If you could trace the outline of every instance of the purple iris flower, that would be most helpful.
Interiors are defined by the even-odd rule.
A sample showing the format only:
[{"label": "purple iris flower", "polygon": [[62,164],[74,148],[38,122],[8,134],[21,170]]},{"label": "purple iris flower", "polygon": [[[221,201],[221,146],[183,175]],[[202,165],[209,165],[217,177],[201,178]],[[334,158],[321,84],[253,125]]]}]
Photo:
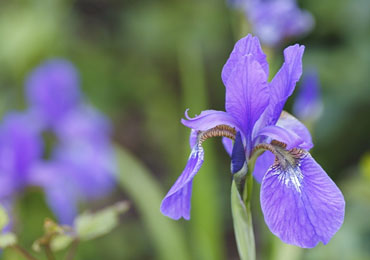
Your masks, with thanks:
[{"label": "purple iris flower", "polygon": [[30,177],[29,184],[42,187],[45,191],[48,204],[63,224],[71,224],[76,215],[79,202],[98,198],[109,193],[114,186],[115,160],[110,140],[111,128],[109,120],[95,109],[84,101],[79,88],[79,77],[77,71],[70,62],[60,59],[55,59],[44,62],[31,73],[26,82],[27,94],[30,105],[29,113],[33,116],[39,131],[50,131],[56,138],[56,143],[53,147],[52,154],[47,160],[41,161],[33,168]]},{"label": "purple iris flower", "polygon": [[321,98],[319,78],[316,70],[310,70],[303,76],[303,80],[293,106],[293,113],[300,119],[304,121],[313,121],[319,118],[323,110],[323,106]]},{"label": "purple iris flower", "polygon": [[248,19],[252,27],[253,32],[261,39],[262,43],[271,46],[275,46],[282,42],[284,39],[298,36],[306,34],[313,28],[314,22],[312,15],[308,12],[300,9],[297,4],[296,0],[244,0],[244,8]]},{"label": "purple iris flower", "polygon": [[193,118],[182,119],[183,124],[192,129],[190,137],[191,152],[185,169],[162,201],[161,212],[168,217],[175,219],[190,219],[190,204],[193,178],[199,170],[204,160],[204,151],[201,143],[210,137],[220,136],[234,140],[235,142],[223,141],[232,157],[232,172],[235,173],[244,167],[252,157],[264,151],[258,158],[253,175],[261,184],[261,205],[266,223],[272,232],[284,242],[302,247],[309,248],[316,246],[321,240],[325,245],[343,224],[345,203],[342,193],[321,167],[308,152],[313,145],[310,134],[304,125],[282,109],[287,99],[292,93],[302,73],[302,56],[305,48],[297,44],[286,48],[284,52],[285,62],[270,83],[268,80],[268,63],[257,38],[249,35],[237,42],[222,72],[222,79],[226,88],[225,112],[213,110],[202,111],[200,115]]},{"label": "purple iris flower", "polygon": [[114,186],[115,172],[116,172],[114,156],[110,141],[110,127],[109,123],[103,115],[91,107],[85,105],[71,113],[58,123],[55,133],[58,138],[59,142],[54,148],[53,153],[50,160],[39,163],[33,170],[30,183],[44,188],[48,203],[58,217],[60,222],[64,224],[72,224],[77,212],[79,202],[97,199],[109,193]]}]

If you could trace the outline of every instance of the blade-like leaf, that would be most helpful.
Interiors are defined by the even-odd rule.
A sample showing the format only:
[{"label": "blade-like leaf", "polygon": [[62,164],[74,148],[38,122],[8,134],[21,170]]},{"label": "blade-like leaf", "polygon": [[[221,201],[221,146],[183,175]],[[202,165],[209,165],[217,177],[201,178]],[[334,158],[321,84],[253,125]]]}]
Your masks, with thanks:
[{"label": "blade-like leaf", "polygon": [[249,202],[247,206],[244,203],[236,186],[236,184],[233,180],[231,190],[231,204],[233,220],[235,236],[240,257],[243,260],[255,260],[255,247],[254,236],[253,232],[252,219]]},{"label": "blade-like leaf", "polygon": [[140,215],[148,230],[148,234],[151,238],[154,245],[158,252],[158,259],[170,260],[191,259],[189,256],[184,235],[176,222],[167,218],[161,214],[159,209],[161,201],[164,195],[158,184],[147,169],[136,159],[126,151],[117,147],[116,152],[119,165],[119,183],[123,190],[128,193]]}]

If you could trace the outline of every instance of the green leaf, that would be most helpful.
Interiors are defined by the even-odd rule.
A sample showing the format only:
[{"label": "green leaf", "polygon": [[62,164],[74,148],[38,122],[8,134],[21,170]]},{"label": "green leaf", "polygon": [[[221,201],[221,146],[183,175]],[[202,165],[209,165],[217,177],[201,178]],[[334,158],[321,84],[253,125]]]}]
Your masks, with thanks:
[{"label": "green leaf", "polygon": [[245,205],[237,189],[235,182],[233,180],[231,190],[231,204],[233,220],[235,236],[240,257],[243,260],[255,260],[255,246],[253,230],[252,219],[249,202]]},{"label": "green leaf", "polygon": [[0,231],[8,224],[9,220],[8,215],[6,211],[3,206],[0,205]]},{"label": "green leaf", "polygon": [[17,243],[17,239],[15,234],[10,232],[6,233],[0,234],[0,248],[4,248],[15,245]]},{"label": "green leaf", "polygon": [[113,230],[119,223],[119,215],[124,212],[128,210],[129,206],[127,202],[121,202],[94,213],[86,212],[82,214],[76,218],[74,223],[77,235],[79,239],[84,240],[90,240],[95,238],[106,234]]},{"label": "green leaf", "polygon": [[158,251],[158,259],[169,260],[192,259],[189,255],[189,251],[186,246],[186,242],[184,235],[179,227],[179,223],[169,219],[161,214],[159,209],[161,201],[164,197],[164,193],[160,188],[158,182],[152,177],[150,172],[136,159],[130,154],[121,148],[117,147],[116,152],[119,165],[119,182],[123,190],[128,193],[140,215],[148,230],[148,233],[155,247]]},{"label": "green leaf", "polygon": [[73,242],[75,238],[69,235],[65,234],[61,234],[54,237],[51,241],[50,246],[53,252],[54,251],[58,251],[62,250],[66,248]]}]

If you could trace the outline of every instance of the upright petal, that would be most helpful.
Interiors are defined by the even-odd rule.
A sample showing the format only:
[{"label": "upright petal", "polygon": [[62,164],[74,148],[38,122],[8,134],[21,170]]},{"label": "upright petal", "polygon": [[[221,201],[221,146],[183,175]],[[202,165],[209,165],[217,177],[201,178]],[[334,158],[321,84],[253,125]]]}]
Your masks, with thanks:
[{"label": "upright petal", "polygon": [[251,150],[251,136],[254,124],[259,118],[269,103],[269,89],[267,85],[267,76],[261,66],[251,55],[243,57],[238,63],[230,75],[226,83],[226,103],[225,105],[227,113],[233,116],[239,123],[242,129],[242,132],[247,140],[247,150]]},{"label": "upright petal", "polygon": [[236,67],[240,60],[242,60],[245,56],[250,55],[260,64],[264,71],[267,76],[269,70],[267,61],[266,56],[263,52],[261,46],[257,37],[253,37],[250,33],[247,36],[241,39],[236,43],[232,52],[231,53],[229,58],[223,68],[222,73],[222,80],[226,86],[228,79],[232,72]]},{"label": "upright petal", "polygon": [[165,197],[162,202],[160,209],[163,214],[173,219],[177,220],[182,217],[187,220],[191,219],[190,218],[191,198],[192,187],[192,183],[193,179],[199,170],[204,160],[204,151],[202,147],[198,144],[193,147],[187,163],[184,170],[180,176]]},{"label": "upright petal", "polygon": [[47,61],[32,71],[26,81],[26,94],[31,108],[46,125],[52,125],[60,119],[67,113],[73,109],[80,101],[79,78],[78,74],[74,66],[68,61],[61,59],[55,59]]},{"label": "upright petal", "polygon": [[285,61],[278,73],[275,76],[270,84],[270,103],[268,108],[264,113],[262,122],[260,122],[261,127],[268,125],[274,125],[278,120],[282,111],[286,101],[293,92],[296,84],[300,77],[302,73],[302,58],[304,50],[304,46],[296,45],[285,48],[284,55]]},{"label": "upright petal", "polygon": [[262,182],[261,193],[261,205],[265,220],[272,233],[276,234],[283,242],[306,248],[311,248],[316,246],[320,241],[324,244],[327,244],[331,238],[339,229],[343,223],[345,207],[345,202],[342,193],[321,167],[315,161],[309,153],[305,152],[299,156],[298,161],[293,165],[274,164],[265,175]]},{"label": "upright petal", "polygon": [[192,129],[199,131],[205,131],[215,127],[219,125],[227,125],[232,127],[239,128],[237,121],[230,115],[227,113],[223,111],[209,110],[202,111],[200,115],[193,118],[190,118],[187,113],[187,109],[185,115],[187,119],[181,119],[182,124]]}]

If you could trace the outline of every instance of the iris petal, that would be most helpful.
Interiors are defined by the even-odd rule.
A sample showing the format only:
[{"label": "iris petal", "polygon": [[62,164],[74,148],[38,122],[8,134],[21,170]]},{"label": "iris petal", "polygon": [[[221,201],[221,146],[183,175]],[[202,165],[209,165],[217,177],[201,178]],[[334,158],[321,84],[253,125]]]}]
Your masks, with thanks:
[{"label": "iris petal", "polygon": [[296,147],[306,150],[310,150],[313,146],[311,134],[304,124],[287,112],[283,111],[280,116],[279,120],[278,120],[276,125],[287,130],[292,132],[299,136],[303,142]]},{"label": "iris petal", "polygon": [[259,63],[251,56],[247,56],[241,59],[229,77],[226,83],[226,100],[225,105],[227,113],[229,114],[240,122],[242,132],[247,140],[247,151],[251,150],[251,136],[254,125],[268,105],[269,101],[269,89],[267,85],[267,76]]},{"label": "iris petal", "polygon": [[233,146],[233,141],[230,139],[226,137],[223,137],[222,140],[222,142],[226,151],[231,158]]},{"label": "iris petal", "polygon": [[192,183],[193,179],[199,170],[204,160],[204,151],[202,147],[198,144],[193,147],[187,163],[182,173],[165,197],[162,202],[160,210],[165,215],[173,219],[177,220],[182,217],[187,220],[191,219],[190,218],[191,198],[192,187]]},{"label": "iris petal", "polygon": [[253,37],[252,35],[248,34],[247,36],[241,39],[236,43],[232,52],[229,58],[223,68],[222,73],[222,79],[225,85],[226,85],[229,77],[241,59],[247,55],[252,55],[256,61],[260,64],[264,71],[267,76],[269,70],[267,61],[266,56],[263,52],[261,46],[257,37]]},{"label": "iris petal", "polygon": [[185,115],[187,119],[181,119],[182,124],[183,124],[188,127],[198,131],[205,131],[215,127],[219,125],[227,125],[229,126],[238,128],[238,126],[237,122],[232,116],[227,113],[223,111],[209,110],[202,111],[200,115],[193,118],[190,118],[187,114],[187,109]]},{"label": "iris petal", "polygon": [[262,182],[261,193],[261,205],[265,220],[272,233],[276,234],[283,242],[306,248],[311,248],[316,246],[320,241],[324,244],[328,243],[332,236],[336,233],[343,223],[345,206],[343,195],[335,184],[309,153],[304,153],[297,162],[297,164],[286,168],[279,164],[274,164],[265,175]]},{"label": "iris petal", "polygon": [[235,140],[232,151],[231,162],[231,173],[233,174],[241,170],[246,160],[245,149],[244,151],[244,146],[240,132],[237,132]]},{"label": "iris petal", "polygon": [[302,58],[304,50],[304,47],[297,44],[293,46],[290,46],[284,50],[284,55],[285,61],[281,68],[275,76],[270,84],[270,100],[268,108],[265,110],[263,115],[258,123],[260,129],[267,125],[275,125],[279,118],[286,101],[291,94],[294,90],[296,84],[300,77],[302,73]]}]

